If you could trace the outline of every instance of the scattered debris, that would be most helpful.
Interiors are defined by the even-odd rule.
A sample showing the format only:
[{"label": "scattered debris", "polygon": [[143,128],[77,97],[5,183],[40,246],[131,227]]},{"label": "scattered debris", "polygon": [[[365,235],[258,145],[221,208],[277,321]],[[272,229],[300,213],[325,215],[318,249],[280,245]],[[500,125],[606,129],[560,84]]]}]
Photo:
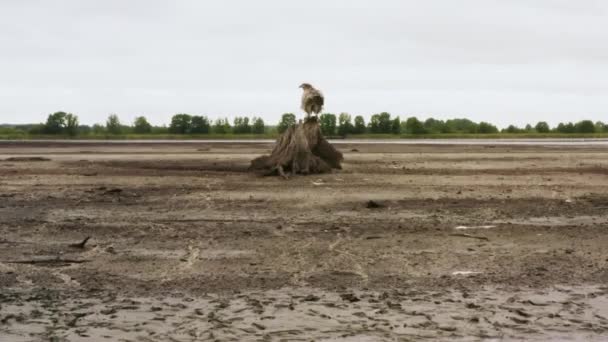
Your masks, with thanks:
[{"label": "scattered debris", "polygon": [[253,322],[252,325],[253,326],[258,329],[261,330],[265,330],[266,328],[267,327],[263,325],[255,322]]},{"label": "scattered debris", "polygon": [[58,257],[51,258],[47,257],[43,258],[32,259],[24,260],[4,261],[2,262],[13,264],[25,264],[47,266],[54,266],[59,267],[64,266],[68,266],[72,264],[77,264],[89,262],[89,260],[77,259],[65,259]]},{"label": "scattered debris", "polygon": [[315,295],[309,294],[311,295],[308,295],[301,300],[304,302],[315,302],[320,300],[320,297],[319,297]]},{"label": "scattered debris", "polygon": [[43,157],[11,157],[4,159],[4,161],[15,162],[34,162],[51,161],[51,159]]},{"label": "scattered debris", "polygon": [[371,200],[369,200],[366,205],[367,208],[371,209],[375,209],[384,207],[385,206],[375,201]]},{"label": "scattered debris", "polygon": [[515,309],[514,312],[521,316],[526,317],[531,317],[531,314],[528,313],[521,309]]},{"label": "scattered debris", "polygon": [[471,309],[477,309],[481,308],[481,306],[474,303],[467,303],[465,306],[466,308]]},{"label": "scattered debris", "polygon": [[359,150],[355,148],[351,149],[351,152],[359,152]]},{"label": "scattered debris", "polygon": [[123,192],[123,190],[119,188],[112,188],[114,189],[110,189],[104,192],[104,194],[109,194],[107,195],[114,194],[119,194]]},{"label": "scattered debris", "polygon": [[461,237],[477,239],[487,241],[489,241],[489,238],[481,236],[476,236],[468,234],[460,233],[453,233],[455,234],[450,234],[450,236]]},{"label": "scattered debris", "polygon": [[117,310],[114,308],[110,308],[106,309],[100,310],[100,313],[104,315],[111,315],[117,313]]},{"label": "scattered debris", "polygon": [[352,293],[345,293],[347,294],[342,294],[339,296],[343,299],[342,300],[348,301],[352,303],[353,302],[359,302],[360,300],[357,296]]},{"label": "scattered debris", "polygon": [[525,319],[521,319],[516,317],[510,316],[509,318],[516,323],[521,324],[528,324],[529,322],[529,321]]},{"label": "scattered debris", "polygon": [[78,243],[74,243],[69,245],[69,247],[84,249],[85,245],[88,241],[90,238],[90,236],[87,236],[84,240]]},{"label": "scattered debris", "polygon": [[527,304],[534,306],[546,306],[550,305],[546,303],[541,303],[530,300],[525,300],[527,301],[523,301],[522,303]]}]

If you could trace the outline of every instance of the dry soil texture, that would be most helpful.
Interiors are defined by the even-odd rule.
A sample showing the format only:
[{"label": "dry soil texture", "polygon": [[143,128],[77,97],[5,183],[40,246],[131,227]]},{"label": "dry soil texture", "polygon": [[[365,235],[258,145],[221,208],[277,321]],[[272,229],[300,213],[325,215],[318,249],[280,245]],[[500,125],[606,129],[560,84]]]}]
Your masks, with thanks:
[{"label": "dry soil texture", "polygon": [[[344,170],[330,174],[290,178],[260,177],[246,172],[250,159],[269,152],[271,144],[188,143],[158,144],[44,143],[0,142],[0,341],[264,341],[493,340],[608,340],[608,150],[604,147],[560,146],[338,145],[345,155]],[[72,245],[90,237],[83,248]]]}]

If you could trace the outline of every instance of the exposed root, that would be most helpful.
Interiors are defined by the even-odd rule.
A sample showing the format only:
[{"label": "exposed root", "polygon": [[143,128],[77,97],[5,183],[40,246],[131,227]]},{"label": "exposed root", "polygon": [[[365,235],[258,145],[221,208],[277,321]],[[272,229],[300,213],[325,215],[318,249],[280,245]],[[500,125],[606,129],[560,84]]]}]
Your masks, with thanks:
[{"label": "exposed root", "polygon": [[319,124],[316,117],[311,117],[304,122],[288,128],[277,140],[276,144],[270,155],[262,156],[252,160],[249,170],[267,175],[279,175],[284,178],[288,178],[287,173],[294,174],[308,174],[325,173],[329,172],[333,169],[341,169],[341,163],[343,159],[342,153],[337,150],[322,136]]}]

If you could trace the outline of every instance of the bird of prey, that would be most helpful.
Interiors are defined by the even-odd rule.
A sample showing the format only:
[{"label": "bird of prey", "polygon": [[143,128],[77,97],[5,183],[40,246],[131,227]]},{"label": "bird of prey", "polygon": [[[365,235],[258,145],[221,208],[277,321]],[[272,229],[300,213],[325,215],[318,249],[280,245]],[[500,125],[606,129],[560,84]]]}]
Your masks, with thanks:
[{"label": "bird of prey", "polygon": [[300,85],[303,90],[301,105],[302,110],[304,110],[307,114],[308,119],[313,112],[316,115],[321,112],[322,108],[324,104],[324,98],[321,92],[308,83],[304,83]]}]

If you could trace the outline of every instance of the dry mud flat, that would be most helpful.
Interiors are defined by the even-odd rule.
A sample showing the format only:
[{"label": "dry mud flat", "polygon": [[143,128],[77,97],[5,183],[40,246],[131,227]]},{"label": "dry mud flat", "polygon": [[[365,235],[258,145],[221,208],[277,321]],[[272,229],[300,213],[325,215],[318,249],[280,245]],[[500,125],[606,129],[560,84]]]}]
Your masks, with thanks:
[{"label": "dry mud flat", "polygon": [[[270,144],[130,144],[76,143],[70,144],[0,143],[0,341],[164,341],[235,340],[287,341],[532,340],[561,340],[600,341],[608,339],[608,151],[602,146],[516,146],[338,145],[345,156],[344,170],[331,174],[290,179],[262,178],[246,172],[249,159],[268,152]],[[75,244],[90,236],[83,248]]]}]

